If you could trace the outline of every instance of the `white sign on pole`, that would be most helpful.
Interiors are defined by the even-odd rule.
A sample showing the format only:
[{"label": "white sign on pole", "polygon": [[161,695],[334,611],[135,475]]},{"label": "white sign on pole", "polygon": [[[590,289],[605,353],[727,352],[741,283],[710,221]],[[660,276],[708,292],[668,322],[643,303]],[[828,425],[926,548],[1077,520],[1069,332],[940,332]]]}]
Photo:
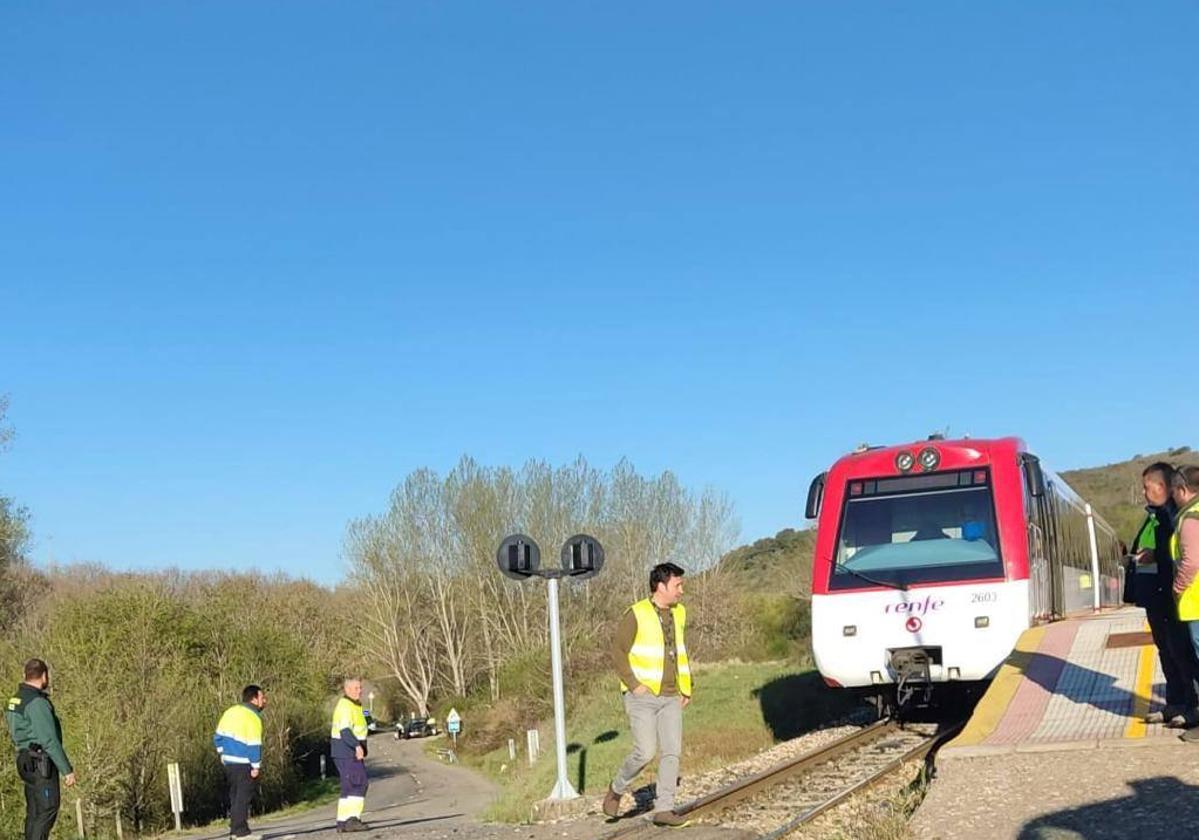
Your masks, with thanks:
[{"label": "white sign on pole", "polygon": [[461,717],[455,708],[451,708],[446,720],[447,724],[447,731],[453,734],[455,734],[461,731]]},{"label": "white sign on pole", "polygon": [[178,763],[168,763],[168,778],[172,811],[174,815],[176,830],[181,830],[181,814],[183,810],[183,801],[180,771]]}]

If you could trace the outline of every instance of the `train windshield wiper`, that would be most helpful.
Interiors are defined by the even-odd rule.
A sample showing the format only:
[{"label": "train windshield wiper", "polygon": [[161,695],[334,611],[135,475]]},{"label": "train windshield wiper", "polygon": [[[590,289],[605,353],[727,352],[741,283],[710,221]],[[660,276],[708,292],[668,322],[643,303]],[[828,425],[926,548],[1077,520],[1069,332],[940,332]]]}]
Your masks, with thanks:
[{"label": "train windshield wiper", "polygon": [[851,568],[843,563],[835,562],[834,567],[836,571],[848,574],[856,577],[872,584],[884,587],[891,588],[901,591],[908,591],[908,587],[904,584],[877,579],[857,570]]}]

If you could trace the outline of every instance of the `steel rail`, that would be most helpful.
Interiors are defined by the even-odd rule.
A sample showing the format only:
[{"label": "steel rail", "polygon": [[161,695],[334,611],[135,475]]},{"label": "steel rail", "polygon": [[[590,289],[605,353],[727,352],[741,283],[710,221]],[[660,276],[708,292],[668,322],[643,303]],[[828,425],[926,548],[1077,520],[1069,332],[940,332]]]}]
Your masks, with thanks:
[{"label": "steel rail", "polygon": [[771,832],[761,836],[758,840],[779,840],[811,821],[821,814],[850,798],[875,786],[910,761],[927,757],[943,744],[956,735],[964,725],[965,720],[950,727],[943,732],[930,736],[924,741],[889,762],[866,778],[846,788],[817,805],[808,809],[789,822]]},{"label": "steel rail", "polygon": [[[819,748],[737,781],[732,784],[690,802],[675,810],[678,815],[692,817],[725,809],[739,802],[756,795],[764,789],[797,775],[801,775],[820,765],[827,763],[849,752],[859,749],[884,738],[901,728],[898,723],[889,718],[881,720]],[[615,840],[669,829],[641,821],[604,836],[604,840]]]}]

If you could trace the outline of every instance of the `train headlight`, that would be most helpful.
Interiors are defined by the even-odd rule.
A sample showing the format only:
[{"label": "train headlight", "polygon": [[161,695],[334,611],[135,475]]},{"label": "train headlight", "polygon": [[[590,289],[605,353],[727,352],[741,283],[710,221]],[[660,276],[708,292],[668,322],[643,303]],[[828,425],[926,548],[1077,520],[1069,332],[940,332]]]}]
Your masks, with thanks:
[{"label": "train headlight", "polygon": [[937,449],[933,447],[926,447],[919,452],[917,459],[922,470],[928,472],[935,470],[940,465],[941,457]]},{"label": "train headlight", "polygon": [[974,625],[976,629],[989,627],[989,616],[976,616],[974,620]]},{"label": "train headlight", "polygon": [[915,456],[909,451],[904,450],[898,453],[895,459],[895,466],[901,472],[908,472],[915,466],[916,460]]},{"label": "train headlight", "polygon": [[856,636],[857,629],[855,625],[847,625],[843,627],[843,636],[848,637]]}]

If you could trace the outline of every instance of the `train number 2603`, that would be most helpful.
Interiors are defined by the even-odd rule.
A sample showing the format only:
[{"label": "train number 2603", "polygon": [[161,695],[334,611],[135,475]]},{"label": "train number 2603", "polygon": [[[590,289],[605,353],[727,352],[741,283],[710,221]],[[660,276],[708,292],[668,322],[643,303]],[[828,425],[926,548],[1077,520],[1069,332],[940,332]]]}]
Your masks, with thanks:
[{"label": "train number 2603", "polygon": [[975,592],[971,593],[971,604],[984,603],[990,603],[997,602],[998,598],[998,593],[991,591],[986,592]]}]

